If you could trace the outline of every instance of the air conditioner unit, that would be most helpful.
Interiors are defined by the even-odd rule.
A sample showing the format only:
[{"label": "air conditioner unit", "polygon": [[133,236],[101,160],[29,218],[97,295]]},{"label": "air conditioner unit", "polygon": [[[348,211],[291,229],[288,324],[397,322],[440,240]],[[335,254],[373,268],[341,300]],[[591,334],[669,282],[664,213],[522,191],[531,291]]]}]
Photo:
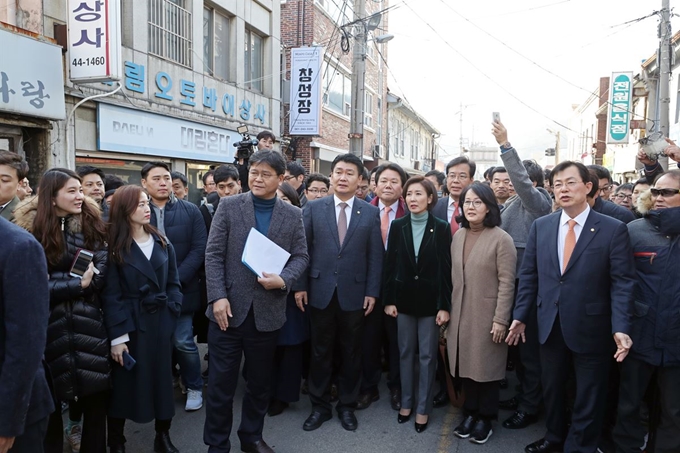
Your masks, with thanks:
[{"label": "air conditioner unit", "polygon": [[384,149],[383,145],[376,144],[375,146],[374,144],[373,155],[375,157],[384,158]]},{"label": "air conditioner unit", "polygon": [[351,110],[351,104],[346,102],[344,104],[343,114],[347,116],[350,116]]},{"label": "air conditioner unit", "polygon": [[420,170],[420,161],[416,160],[417,161],[413,161],[413,166],[415,170]]}]

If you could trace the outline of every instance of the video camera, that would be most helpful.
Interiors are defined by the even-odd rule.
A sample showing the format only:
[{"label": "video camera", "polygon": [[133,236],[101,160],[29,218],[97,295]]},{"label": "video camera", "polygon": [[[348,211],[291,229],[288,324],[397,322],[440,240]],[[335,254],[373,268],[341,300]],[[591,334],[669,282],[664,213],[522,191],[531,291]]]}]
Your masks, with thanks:
[{"label": "video camera", "polygon": [[236,159],[249,159],[251,155],[255,152],[254,147],[258,146],[258,140],[252,139],[248,133],[248,128],[245,124],[241,126],[237,127],[237,132],[242,135],[242,140],[233,144],[233,146],[237,148],[236,155]]}]

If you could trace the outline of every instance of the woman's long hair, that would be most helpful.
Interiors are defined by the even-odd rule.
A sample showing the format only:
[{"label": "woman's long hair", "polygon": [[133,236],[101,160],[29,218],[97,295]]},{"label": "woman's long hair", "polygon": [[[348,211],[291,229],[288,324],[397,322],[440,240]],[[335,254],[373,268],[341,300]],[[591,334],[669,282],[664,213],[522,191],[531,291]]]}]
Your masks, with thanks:
[{"label": "woman's long hair", "polygon": [[[140,196],[143,192],[142,187],[137,185],[126,185],[117,189],[112,198],[109,210],[109,260],[120,264],[124,264],[124,255],[129,253],[133,240],[132,231],[133,227],[131,219],[131,215],[136,211],[140,201]],[[162,234],[155,227],[150,224],[142,226],[146,232],[160,238],[163,247],[166,247],[166,242]]]},{"label": "woman's long hair", "polygon": [[[33,222],[32,233],[43,246],[47,260],[50,265],[57,265],[67,248],[64,242],[64,235],[61,229],[61,220],[56,211],[55,199],[60,191],[71,178],[83,182],[78,174],[69,169],[61,168],[55,168],[47,171],[40,180],[38,192],[38,204],[35,218]],[[101,218],[101,214],[97,209],[90,206],[84,197],[80,214],[73,215],[80,217],[81,230],[84,237],[85,248],[95,251],[106,243],[106,226]]]}]

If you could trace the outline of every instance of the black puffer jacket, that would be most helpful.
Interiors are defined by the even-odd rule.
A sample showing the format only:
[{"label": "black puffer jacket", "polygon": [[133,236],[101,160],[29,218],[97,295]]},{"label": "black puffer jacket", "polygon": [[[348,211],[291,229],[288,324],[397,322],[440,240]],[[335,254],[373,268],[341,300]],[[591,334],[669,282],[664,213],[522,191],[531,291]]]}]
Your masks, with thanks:
[{"label": "black puffer jacket", "polygon": [[[82,290],[80,278],[71,277],[69,273],[77,251],[85,247],[79,215],[61,219],[67,248],[58,265],[48,265],[50,297],[50,313],[45,354],[54,383],[56,395],[61,401],[72,400],[110,389],[109,342],[104,325],[98,294],[104,286],[107,255],[105,244],[101,244],[97,250],[91,250],[94,254],[94,265],[100,272],[93,277],[91,284]],[[37,196],[20,203],[15,213],[15,223],[31,231],[37,207]],[[86,198],[87,203],[96,206],[93,200]]]}]

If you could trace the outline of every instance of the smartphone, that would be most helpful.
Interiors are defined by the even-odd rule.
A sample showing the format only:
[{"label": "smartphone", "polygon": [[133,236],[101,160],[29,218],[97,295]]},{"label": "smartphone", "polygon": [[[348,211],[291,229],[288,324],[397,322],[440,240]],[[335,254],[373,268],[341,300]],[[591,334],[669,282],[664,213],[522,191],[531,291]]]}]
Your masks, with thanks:
[{"label": "smartphone", "polygon": [[500,123],[500,113],[498,112],[493,112],[492,116],[494,124],[495,123]]},{"label": "smartphone", "polygon": [[84,274],[87,270],[89,265],[93,259],[93,253],[85,249],[81,249],[77,252],[70,271],[70,275],[73,277],[82,278]]},{"label": "smartphone", "polygon": [[136,360],[126,351],[124,351],[122,355],[124,368],[129,371],[135,366],[136,362]]}]

